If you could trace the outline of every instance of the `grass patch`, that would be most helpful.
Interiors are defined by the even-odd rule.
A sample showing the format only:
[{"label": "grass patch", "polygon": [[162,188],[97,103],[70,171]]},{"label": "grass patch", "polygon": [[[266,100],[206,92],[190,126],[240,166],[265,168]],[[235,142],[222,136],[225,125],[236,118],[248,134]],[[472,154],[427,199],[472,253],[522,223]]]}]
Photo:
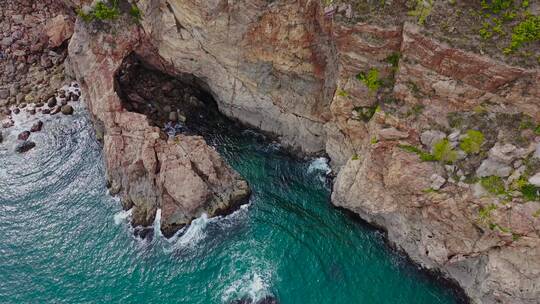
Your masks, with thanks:
[{"label": "grass patch", "polygon": [[480,184],[490,193],[496,195],[501,195],[506,194],[506,191],[504,183],[501,177],[495,176],[490,176],[486,177],[482,177],[480,180]]},{"label": "grass patch", "polygon": [[417,18],[417,20],[418,24],[423,25],[431,13],[434,5],[434,0],[416,0],[414,6],[412,10],[408,12],[409,15]]},{"label": "grass patch", "polygon": [[371,93],[377,92],[380,87],[382,83],[380,79],[379,78],[379,72],[376,68],[372,68],[366,73],[362,72],[360,73],[355,77],[360,81],[364,83],[364,84],[368,89]]},{"label": "grass patch", "polygon": [[433,153],[432,153],[435,160],[445,163],[450,163],[450,164],[456,161],[458,156],[457,152],[452,148],[450,143],[447,139],[443,139],[434,144],[433,149]]},{"label": "grass patch", "polygon": [[510,53],[518,49],[524,45],[528,43],[540,41],[540,16],[535,16],[531,15],[514,27],[512,31],[511,42],[509,48],[505,49],[505,53]]},{"label": "grass patch", "polygon": [[481,131],[473,130],[468,130],[467,133],[466,137],[461,140],[460,144],[460,148],[464,151],[469,154],[476,154],[480,152],[481,147],[484,142],[485,138],[482,132]]},{"label": "grass patch", "polygon": [[96,5],[91,9],[89,13],[85,13],[80,10],[77,11],[78,14],[84,21],[89,22],[96,20],[104,21],[105,20],[114,20],[118,18],[120,14],[118,4],[118,0],[111,0],[106,3],[102,1],[96,3]]},{"label": "grass patch", "polygon": [[527,201],[540,201],[540,188],[534,185],[528,183],[521,186],[520,190],[522,194],[524,199]]},{"label": "grass patch", "polygon": [[493,204],[488,205],[488,206],[480,208],[478,215],[478,218],[480,222],[485,223],[490,223],[491,221],[491,216],[493,211],[497,210],[497,206]]},{"label": "grass patch", "polygon": [[401,145],[401,144],[397,146],[407,152],[417,154],[422,161],[436,161],[435,157],[429,153],[424,151],[421,149],[411,145]]},{"label": "grass patch", "polygon": [[142,13],[138,7],[134,4],[132,4],[130,8],[129,14],[135,19],[138,21],[140,21],[142,18]]}]

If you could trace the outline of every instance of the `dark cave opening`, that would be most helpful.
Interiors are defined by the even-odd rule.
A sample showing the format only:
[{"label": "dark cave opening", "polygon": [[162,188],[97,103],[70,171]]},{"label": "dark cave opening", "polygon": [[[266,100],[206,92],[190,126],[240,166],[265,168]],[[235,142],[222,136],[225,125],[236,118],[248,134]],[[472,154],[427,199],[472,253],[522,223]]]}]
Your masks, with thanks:
[{"label": "dark cave opening", "polygon": [[219,128],[234,123],[220,113],[217,104],[208,87],[202,80],[190,74],[181,73],[174,76],[169,75],[158,70],[148,64],[134,53],[125,58],[116,75],[116,91],[121,100],[125,110],[144,114],[151,125],[158,127],[170,136],[180,133],[188,135],[204,135],[209,128]]}]

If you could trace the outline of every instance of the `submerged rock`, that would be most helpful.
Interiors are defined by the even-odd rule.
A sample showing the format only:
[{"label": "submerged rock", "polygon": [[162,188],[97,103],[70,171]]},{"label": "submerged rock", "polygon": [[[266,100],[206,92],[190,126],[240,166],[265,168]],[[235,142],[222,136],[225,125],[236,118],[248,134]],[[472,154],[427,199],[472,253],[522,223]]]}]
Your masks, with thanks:
[{"label": "submerged rock", "polygon": [[40,120],[37,121],[37,122],[33,124],[30,130],[30,132],[37,132],[41,131],[41,130],[43,126],[43,122]]},{"label": "submerged rock", "polygon": [[19,153],[24,153],[34,148],[36,145],[34,142],[30,141],[25,141],[20,143],[16,146],[15,151]]},{"label": "submerged rock", "polygon": [[21,132],[18,136],[18,140],[26,141],[29,137],[31,133],[29,132],[31,131],[25,131]]}]

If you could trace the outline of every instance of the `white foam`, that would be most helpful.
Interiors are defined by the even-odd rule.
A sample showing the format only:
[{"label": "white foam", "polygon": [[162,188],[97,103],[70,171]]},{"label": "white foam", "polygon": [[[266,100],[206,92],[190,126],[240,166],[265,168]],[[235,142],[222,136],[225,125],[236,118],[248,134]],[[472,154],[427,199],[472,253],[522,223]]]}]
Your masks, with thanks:
[{"label": "white foam", "polygon": [[224,292],[222,298],[223,302],[227,302],[240,299],[247,298],[251,300],[255,303],[261,300],[270,295],[269,287],[270,285],[268,281],[262,276],[256,272],[252,274],[248,274],[244,275],[241,279],[234,281]]},{"label": "white foam", "polygon": [[323,157],[321,157],[313,160],[310,164],[308,168],[308,173],[321,172],[322,172],[326,175],[330,174],[332,171],[328,163],[328,159]]},{"label": "white foam", "polygon": [[132,209],[128,209],[130,210],[123,210],[115,214],[113,218],[114,218],[114,223],[117,225],[119,225],[126,220],[131,217],[132,213]]},{"label": "white foam", "polygon": [[162,235],[160,225],[161,227],[161,209],[157,209],[155,216],[154,223],[153,221],[154,236],[157,237],[161,237]]}]

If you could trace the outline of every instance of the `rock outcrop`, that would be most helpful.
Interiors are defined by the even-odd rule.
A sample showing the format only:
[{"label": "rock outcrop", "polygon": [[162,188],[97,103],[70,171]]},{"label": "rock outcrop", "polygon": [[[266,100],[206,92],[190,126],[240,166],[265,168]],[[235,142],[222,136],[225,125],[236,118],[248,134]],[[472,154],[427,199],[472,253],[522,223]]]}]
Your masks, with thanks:
[{"label": "rock outcrop", "polygon": [[[411,22],[401,0],[395,2],[396,14],[389,14],[387,24],[361,21],[350,6],[333,6],[324,10],[319,1],[306,0],[258,1],[149,0],[137,2],[143,17],[139,27],[124,16],[117,20],[87,24],[79,19],[68,51],[71,64],[88,95],[87,101],[99,128],[105,131],[104,144],[108,171],[113,191],[120,191],[127,205],[134,204],[135,224],[149,224],[157,207],[163,207],[164,227],[177,227],[202,210],[196,206],[203,200],[218,209],[223,201],[236,201],[248,188],[199,138],[179,137],[178,142],[161,140],[158,129],[149,125],[144,115],[125,111],[114,89],[114,75],[123,59],[134,51],[156,68],[170,74],[188,73],[204,81],[222,113],[263,130],[280,136],[284,144],[308,153],[327,152],[337,173],[332,200],[335,205],[352,210],[366,220],[387,230],[389,241],[424,267],[436,270],[459,283],[474,303],[537,303],[540,296],[540,250],[538,188],[527,181],[540,170],[537,164],[539,140],[537,125],[540,120],[540,73],[537,66],[527,68],[509,65],[435,39],[436,35]],[[485,161],[492,162],[508,144],[522,151],[503,165],[505,172],[498,174],[476,172],[499,172],[501,167],[480,168]],[[192,193],[179,192],[172,182],[190,186]],[[226,200],[207,195],[215,190],[226,195]],[[471,129],[482,134],[468,137]]]},{"label": "rock outcrop", "polygon": [[207,145],[202,137],[178,135],[170,138],[164,137],[159,127],[153,126],[145,115],[125,110],[115,88],[115,77],[124,59],[137,48],[141,46],[142,31],[131,22],[126,21],[115,28],[103,29],[98,32],[96,25],[89,25],[79,20],[69,46],[69,58],[72,63],[73,71],[86,94],[86,100],[96,126],[103,139],[107,173],[113,194],[119,194],[126,209],[133,208],[132,225],[137,226],[148,226],[152,224],[158,207],[162,209],[161,228],[164,236],[171,236],[179,229],[204,213],[213,216],[224,212],[247,200],[250,193],[249,185],[224,162],[215,150]]}]

